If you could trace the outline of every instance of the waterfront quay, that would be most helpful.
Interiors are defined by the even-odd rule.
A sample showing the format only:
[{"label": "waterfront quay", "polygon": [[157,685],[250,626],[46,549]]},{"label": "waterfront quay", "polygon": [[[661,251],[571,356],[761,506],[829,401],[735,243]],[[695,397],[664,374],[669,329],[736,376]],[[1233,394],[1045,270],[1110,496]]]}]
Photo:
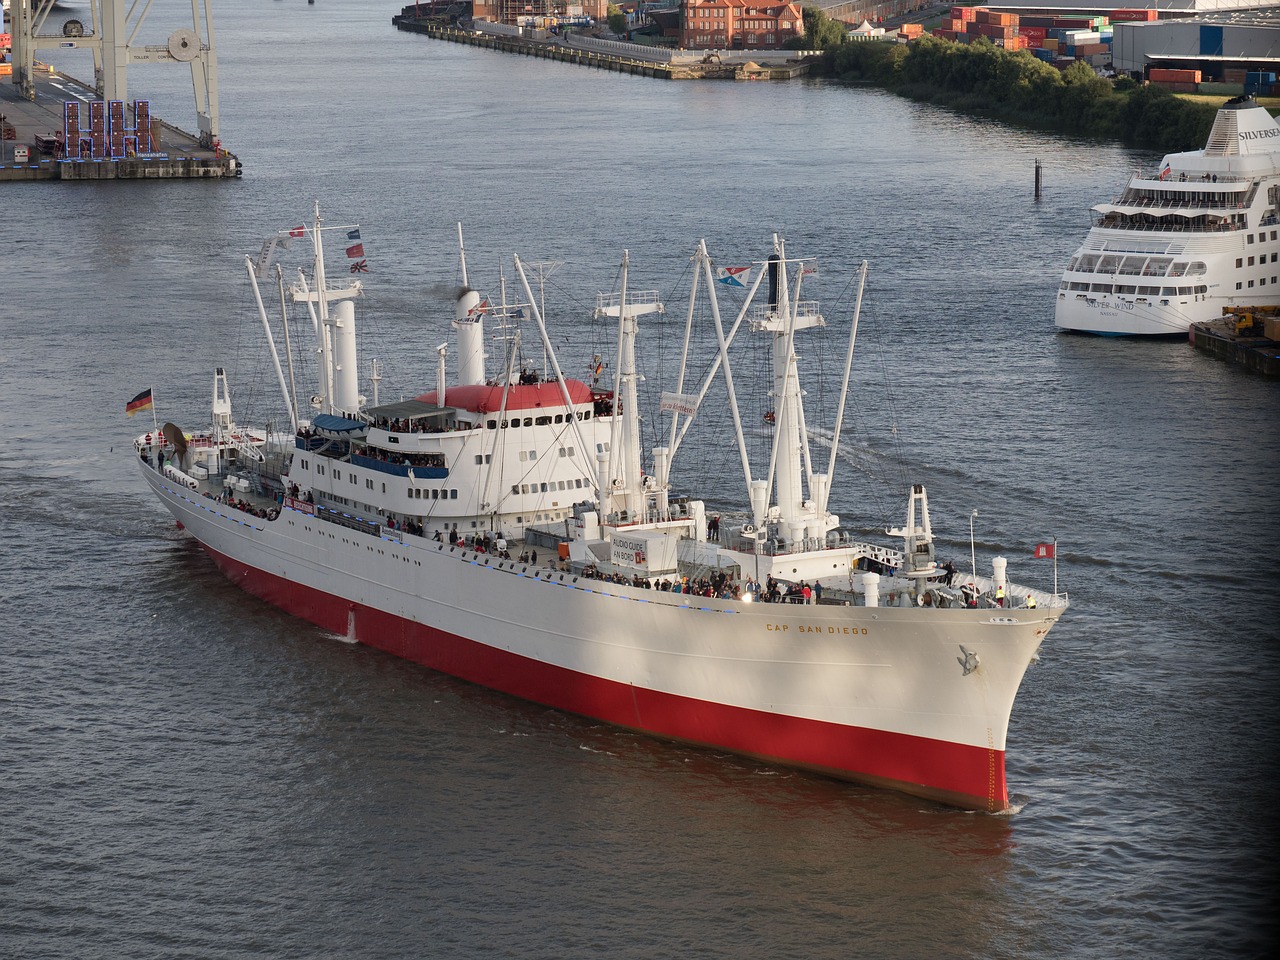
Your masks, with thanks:
[{"label": "waterfront quay", "polygon": [[804,75],[809,71],[808,51],[677,51],[574,34],[544,38],[495,31],[500,25],[484,24],[485,29],[462,29],[431,18],[413,16],[411,5],[405,12],[392,17],[392,24],[400,30],[503,52],[551,59],[600,69],[663,79],[784,80]]},{"label": "waterfront quay", "polygon": [[40,65],[35,78],[35,100],[21,98],[15,84],[0,81],[0,182],[50,180],[235,178],[243,173],[238,158],[217,146],[202,145],[197,137],[163,120],[150,118],[151,149],[145,153],[117,158],[69,159],[62,155],[65,102],[79,100],[81,115],[87,115],[88,104],[98,99],[94,90],[73,78]]},{"label": "waterfront quay", "polygon": [[1266,306],[1254,308],[1239,308],[1219,319],[1194,323],[1189,330],[1189,340],[1196,350],[1242,367],[1247,370],[1270,377],[1280,377],[1280,306]]}]

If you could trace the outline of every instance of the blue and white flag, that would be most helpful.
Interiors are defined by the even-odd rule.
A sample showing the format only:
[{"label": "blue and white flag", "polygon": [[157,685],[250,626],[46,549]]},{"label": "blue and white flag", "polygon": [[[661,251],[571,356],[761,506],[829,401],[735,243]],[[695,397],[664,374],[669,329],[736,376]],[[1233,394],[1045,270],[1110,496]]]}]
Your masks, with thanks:
[{"label": "blue and white flag", "polygon": [[347,233],[347,239],[350,241],[361,241],[360,229],[357,227]]}]

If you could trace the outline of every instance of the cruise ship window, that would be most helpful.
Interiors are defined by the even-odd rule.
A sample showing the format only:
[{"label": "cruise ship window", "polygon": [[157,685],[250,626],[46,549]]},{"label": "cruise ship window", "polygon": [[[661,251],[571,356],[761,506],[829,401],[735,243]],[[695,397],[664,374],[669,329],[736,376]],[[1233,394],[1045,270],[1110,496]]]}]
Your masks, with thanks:
[{"label": "cruise ship window", "polygon": [[1270,232],[1270,239],[1273,241],[1277,239],[1277,231],[1274,230]]},{"label": "cruise ship window", "polygon": [[524,419],[524,426],[528,427],[533,426],[533,417],[528,417]]},{"label": "cruise ship window", "polygon": [[1248,287],[1252,289],[1255,285],[1255,281],[1253,280],[1249,280],[1248,283]]},{"label": "cruise ship window", "polygon": [[1273,262],[1277,262],[1277,258],[1278,254],[1274,253],[1272,253],[1270,257],[1270,261]]},{"label": "cruise ship window", "polygon": [[1235,264],[1236,268],[1243,268],[1243,258],[1237,258]]},{"label": "cruise ship window", "polygon": [[1255,243],[1255,236],[1251,234],[1247,236],[1247,244],[1251,244]]},{"label": "cruise ship window", "polygon": [[1235,285],[1235,289],[1240,290],[1242,289],[1242,283],[1238,282]]},{"label": "cruise ship window", "polygon": [[1252,256],[1248,258],[1248,264],[1249,266],[1253,266],[1256,258],[1252,257]]}]

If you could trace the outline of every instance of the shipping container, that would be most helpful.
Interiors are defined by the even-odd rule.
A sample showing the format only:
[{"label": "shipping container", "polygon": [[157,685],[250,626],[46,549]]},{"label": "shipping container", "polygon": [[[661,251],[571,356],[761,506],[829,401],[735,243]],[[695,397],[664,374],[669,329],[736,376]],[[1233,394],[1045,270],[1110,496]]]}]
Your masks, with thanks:
[{"label": "shipping container", "polygon": [[972,23],[967,26],[966,33],[975,37],[980,35],[992,38],[1007,38],[1015,35],[1017,27],[982,23]]},{"label": "shipping container", "polygon": [[1151,81],[1164,83],[1168,82],[1175,83],[1199,83],[1201,79],[1201,70],[1183,69],[1153,68],[1149,70],[1148,77]]},{"label": "shipping container", "polygon": [[1109,15],[1110,20],[1114,22],[1152,22],[1160,19],[1157,9],[1123,9],[1111,11]]},{"label": "shipping container", "polygon": [[1199,85],[1199,92],[1203,94],[1227,97],[1241,96],[1244,92],[1244,85],[1241,81],[1236,83],[1226,82],[1208,82],[1202,81]]}]

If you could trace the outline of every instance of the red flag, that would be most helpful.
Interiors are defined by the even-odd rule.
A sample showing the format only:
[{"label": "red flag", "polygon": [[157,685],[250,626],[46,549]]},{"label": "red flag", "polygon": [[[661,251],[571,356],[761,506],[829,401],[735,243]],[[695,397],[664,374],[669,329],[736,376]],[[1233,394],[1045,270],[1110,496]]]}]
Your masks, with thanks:
[{"label": "red flag", "polygon": [[365,255],[362,243],[357,243],[346,248],[346,255],[352,259],[359,259],[364,257]]},{"label": "red flag", "polygon": [[295,238],[302,238],[305,234],[305,227],[299,226],[289,230],[289,236]]},{"label": "red flag", "polygon": [[1056,543],[1039,543],[1034,547],[1033,556],[1034,559],[1055,559],[1056,555]]}]

